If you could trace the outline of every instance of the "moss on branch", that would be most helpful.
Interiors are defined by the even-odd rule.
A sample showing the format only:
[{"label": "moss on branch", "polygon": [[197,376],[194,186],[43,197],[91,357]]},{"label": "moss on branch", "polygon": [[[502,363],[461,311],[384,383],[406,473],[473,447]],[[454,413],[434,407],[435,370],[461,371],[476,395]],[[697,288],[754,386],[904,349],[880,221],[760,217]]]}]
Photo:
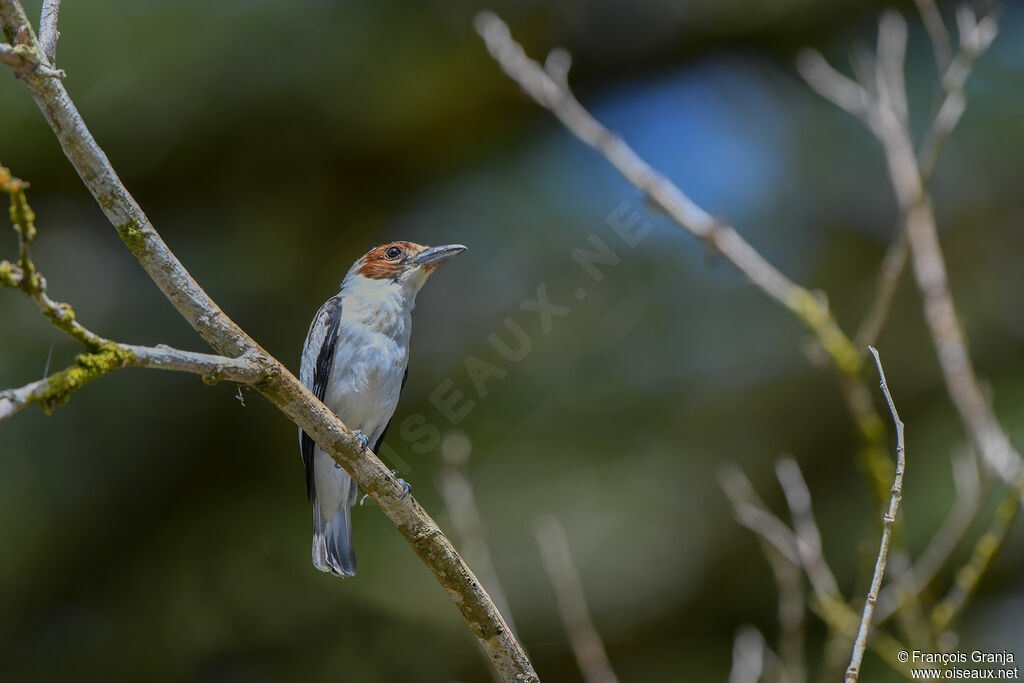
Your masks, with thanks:
[{"label": "moss on branch", "polygon": [[134,362],[135,358],[133,353],[112,342],[108,342],[96,350],[78,355],[75,360],[75,364],[50,376],[45,382],[43,386],[29,397],[28,402],[40,405],[48,415],[54,407],[66,403],[73,392],[95,379]]},{"label": "moss on branch", "polygon": [[147,248],[145,235],[137,219],[133,217],[123,224],[116,226],[116,230],[124,243],[134,254],[138,255],[146,253]]}]

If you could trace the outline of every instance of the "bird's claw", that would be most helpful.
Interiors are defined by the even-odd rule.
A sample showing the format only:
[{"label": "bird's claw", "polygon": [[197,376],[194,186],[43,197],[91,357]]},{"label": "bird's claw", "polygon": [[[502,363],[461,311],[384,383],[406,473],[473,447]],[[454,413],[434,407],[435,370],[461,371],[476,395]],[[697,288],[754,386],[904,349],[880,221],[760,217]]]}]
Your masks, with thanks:
[{"label": "bird's claw", "polygon": [[368,449],[368,444],[369,438],[360,430],[356,429],[353,432],[358,439],[361,443],[360,451],[364,452]]},{"label": "bird's claw", "polygon": [[404,491],[402,495],[398,500],[402,500],[410,494],[411,490],[411,485],[407,482],[396,475],[400,472],[396,469],[392,470],[392,474],[396,476],[397,482],[402,485]]}]

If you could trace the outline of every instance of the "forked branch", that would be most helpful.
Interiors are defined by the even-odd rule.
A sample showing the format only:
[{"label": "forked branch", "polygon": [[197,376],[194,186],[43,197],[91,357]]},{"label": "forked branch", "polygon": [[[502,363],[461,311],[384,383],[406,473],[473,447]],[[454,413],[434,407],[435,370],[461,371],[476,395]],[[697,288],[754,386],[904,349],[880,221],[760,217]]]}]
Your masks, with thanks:
[{"label": "forked branch", "polygon": [[362,450],[361,441],[275,358],[265,351],[217,306],[174,255],[120,179],[91,134],[61,82],[39,67],[45,58],[21,4],[15,0],[0,0],[0,21],[6,36],[13,36],[15,53],[36,60],[39,64],[13,64],[62,145],[64,152],[130,251],[177,310],[218,353],[248,364],[258,378],[251,384],[348,471],[400,531],[457,606],[504,681],[538,681],[527,655],[483,588],[439,527],[372,452]]}]

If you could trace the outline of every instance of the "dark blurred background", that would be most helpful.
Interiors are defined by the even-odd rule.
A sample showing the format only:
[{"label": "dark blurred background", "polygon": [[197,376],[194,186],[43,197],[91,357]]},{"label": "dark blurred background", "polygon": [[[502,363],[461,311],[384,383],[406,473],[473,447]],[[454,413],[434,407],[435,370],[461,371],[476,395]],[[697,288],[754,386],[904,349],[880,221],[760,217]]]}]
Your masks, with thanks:
[{"label": "dark blurred background", "polygon": [[[310,318],[358,256],[382,241],[464,242],[471,250],[436,275],[418,298],[409,380],[394,420],[418,414],[444,434],[461,433],[473,444],[468,468],[519,634],[545,680],[580,680],[532,537],[534,519],[549,512],[564,522],[598,628],[622,681],[725,680],[735,631],[746,622],[776,635],[775,586],[753,536],[735,524],[715,476],[724,462],[740,463],[775,510],[785,510],[772,468],[781,453],[793,453],[809,480],[829,559],[848,598],[864,594],[878,513],[854,460],[858,444],[831,373],[807,361],[805,329],[692,239],[656,213],[596,155],[579,144],[500,72],[471,28],[479,2],[94,1],[63,6],[57,58],[70,93],[126,184],[193,275],[236,321],[294,370]],[[463,620],[399,534],[371,503],[353,514],[361,573],[345,582],[320,574],[310,564],[310,519],[294,428],[259,396],[183,375],[128,369],[86,387],[49,417],[32,407],[0,426],[0,680],[388,681],[486,681],[489,670]],[[842,326],[851,334],[872,296],[875,274],[897,218],[880,151],[860,125],[811,93],[793,73],[795,51],[809,44],[844,64],[851,47],[874,41],[878,2],[638,1],[490,3],[535,58],[561,45],[574,54],[573,83],[583,103],[708,210],[731,218],[743,235],[792,279],[825,292]],[[999,8],[1001,34],[969,80],[967,113],[945,152],[932,186],[952,281],[978,368],[1015,443],[1024,443],[1024,337],[1020,152],[1024,139],[1024,10],[1010,2]],[[25,89],[5,70],[0,76],[0,161],[29,182],[40,235],[33,252],[55,298],[72,302],[85,325],[117,341],[205,348],[146,277],[81,184]],[[948,453],[965,439],[941,381],[912,281],[905,277],[879,344],[908,435],[906,543],[919,553],[953,502]],[[1016,528],[962,621],[962,647],[1024,652],[1024,539]],[[0,292],[0,386],[18,386],[41,377],[53,343],[52,368],[65,367],[79,350],[16,292]],[[438,492],[439,448],[419,453],[394,430],[387,440],[416,496],[447,530],[451,525]],[[908,78],[917,123],[930,116],[938,88],[929,45],[909,2],[897,6],[912,18]],[[622,260],[594,284],[570,257],[594,233],[616,250]],[[521,363],[505,362],[486,341],[509,316],[529,332],[533,349]],[[426,399],[446,378],[476,404],[455,428]],[[623,203],[655,228],[635,249],[626,248],[605,221]],[[537,314],[519,308],[543,282],[551,299],[572,309],[544,335]],[[465,368],[470,355],[503,368],[479,399]],[[810,616],[810,666],[818,666],[825,630]],[[864,670],[874,681],[897,678],[870,653]],[[15,236],[6,231],[0,256],[15,256]]]}]

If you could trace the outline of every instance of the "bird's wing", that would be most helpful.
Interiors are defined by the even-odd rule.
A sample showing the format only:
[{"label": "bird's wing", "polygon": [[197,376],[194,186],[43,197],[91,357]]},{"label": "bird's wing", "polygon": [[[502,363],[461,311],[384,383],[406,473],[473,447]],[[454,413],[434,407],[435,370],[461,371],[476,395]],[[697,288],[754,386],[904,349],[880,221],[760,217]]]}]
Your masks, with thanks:
[{"label": "bird's wing", "polygon": [[[300,365],[300,381],[322,401],[325,395],[332,368],[342,309],[341,296],[336,296],[327,300],[317,313],[309,329],[302,353]],[[300,450],[305,469],[307,497],[312,497],[314,493],[313,470],[313,457],[316,444],[312,438],[300,429]]]},{"label": "bird's wing", "polygon": [[[389,427],[393,418],[392,416],[385,426],[373,448],[374,453],[379,454],[379,449],[387,433]],[[407,364],[403,377],[400,389],[399,396],[404,387],[408,378],[408,366]]]}]

